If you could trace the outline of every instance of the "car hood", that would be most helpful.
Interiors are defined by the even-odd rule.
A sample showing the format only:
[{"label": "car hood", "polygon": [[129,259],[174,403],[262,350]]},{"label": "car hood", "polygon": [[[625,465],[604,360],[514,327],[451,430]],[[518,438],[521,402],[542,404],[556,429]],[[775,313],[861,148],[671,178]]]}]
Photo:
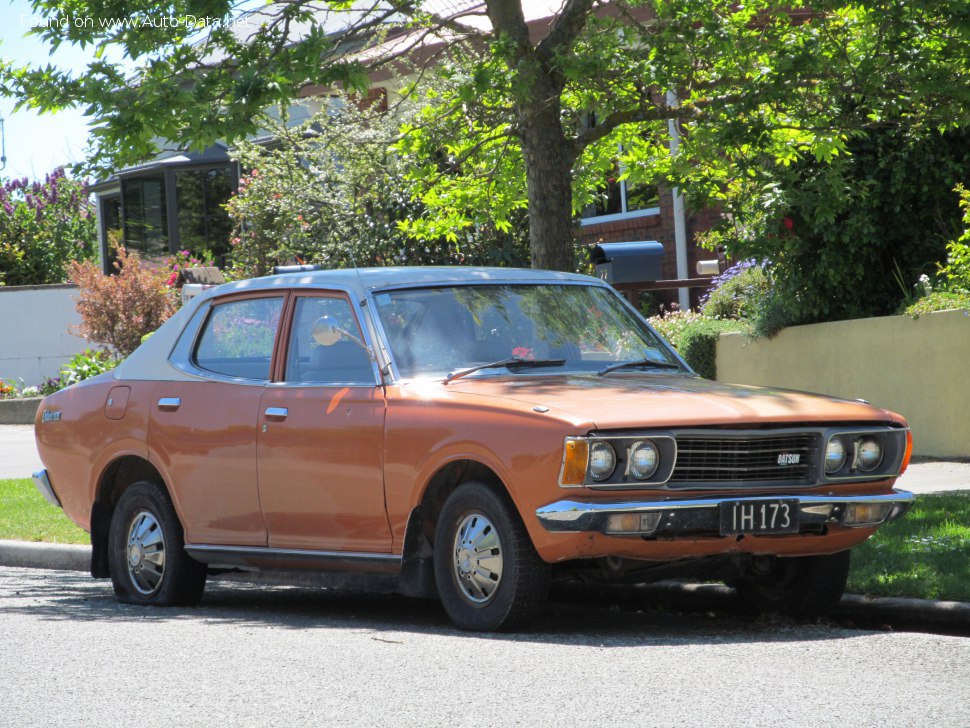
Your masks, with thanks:
[{"label": "car hood", "polygon": [[519,376],[512,378],[466,378],[446,386],[454,394],[501,398],[540,407],[548,407],[550,414],[558,414],[571,421],[589,423],[593,429],[618,429],[640,427],[676,427],[681,426],[785,424],[831,422],[904,422],[899,416],[861,401],[853,401],[789,390],[727,384],[690,376],[613,374],[602,377],[594,375],[554,376]]}]

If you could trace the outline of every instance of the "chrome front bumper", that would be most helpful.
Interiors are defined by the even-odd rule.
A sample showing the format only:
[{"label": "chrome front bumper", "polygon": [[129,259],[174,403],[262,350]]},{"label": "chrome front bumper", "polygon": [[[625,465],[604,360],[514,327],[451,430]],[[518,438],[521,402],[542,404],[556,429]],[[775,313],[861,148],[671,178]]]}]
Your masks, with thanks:
[{"label": "chrome front bumper", "polygon": [[[688,533],[707,533],[718,530],[721,503],[752,502],[783,499],[798,501],[799,522],[805,526],[807,533],[813,528],[817,531],[827,524],[840,524],[852,527],[870,527],[899,518],[909,510],[916,498],[908,491],[894,490],[892,494],[837,497],[790,494],[755,497],[725,497],[663,501],[558,501],[538,509],[536,515],[539,521],[550,532],[607,532],[606,526],[609,516],[623,514],[660,514],[657,526],[650,535]],[[877,523],[857,524],[844,524],[843,520],[850,505],[891,505],[885,517]]]},{"label": "chrome front bumper", "polygon": [[35,485],[40,492],[47,501],[56,507],[62,508],[61,504],[54,492],[46,469],[35,472],[32,477]]}]

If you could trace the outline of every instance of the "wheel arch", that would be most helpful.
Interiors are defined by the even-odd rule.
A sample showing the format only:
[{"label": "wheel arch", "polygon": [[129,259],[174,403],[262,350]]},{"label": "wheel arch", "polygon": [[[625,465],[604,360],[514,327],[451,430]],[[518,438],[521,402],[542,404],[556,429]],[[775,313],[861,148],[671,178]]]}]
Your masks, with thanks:
[{"label": "wheel arch", "polygon": [[171,499],[171,494],[160,472],[146,458],[129,454],[118,458],[110,463],[104,470],[98,481],[95,498],[92,507],[90,532],[92,547],[91,574],[95,578],[106,578],[110,577],[108,558],[108,542],[111,520],[115,507],[125,490],[134,483],[143,480],[149,480],[157,483],[163,487]]},{"label": "wheel arch", "polygon": [[400,589],[403,594],[416,597],[437,598],[433,566],[433,554],[434,536],[438,519],[445,502],[458,486],[467,481],[478,481],[509,500],[514,509],[514,502],[508,487],[496,471],[481,461],[471,458],[462,458],[452,460],[440,466],[425,485],[417,505],[410,511],[403,543]]}]

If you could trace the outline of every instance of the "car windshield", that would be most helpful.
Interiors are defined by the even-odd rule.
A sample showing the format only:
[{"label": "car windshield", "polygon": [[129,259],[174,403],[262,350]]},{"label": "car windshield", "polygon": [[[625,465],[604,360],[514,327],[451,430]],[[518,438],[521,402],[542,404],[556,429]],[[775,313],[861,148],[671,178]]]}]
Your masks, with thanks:
[{"label": "car windshield", "polygon": [[[392,357],[402,377],[442,376],[485,364],[491,365],[469,376],[486,376],[497,373],[527,373],[600,372],[614,363],[636,362],[623,371],[651,370],[674,372],[685,371],[663,341],[626,308],[613,292],[597,285],[469,285],[387,291],[376,294],[377,310],[391,350]],[[495,367],[504,360],[527,360],[545,363],[541,368],[520,366]]]}]

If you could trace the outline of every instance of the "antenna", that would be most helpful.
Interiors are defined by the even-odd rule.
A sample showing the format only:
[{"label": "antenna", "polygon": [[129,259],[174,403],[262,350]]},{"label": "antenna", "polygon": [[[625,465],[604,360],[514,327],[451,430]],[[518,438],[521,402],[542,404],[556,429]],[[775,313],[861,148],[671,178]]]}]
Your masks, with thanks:
[{"label": "antenna", "polygon": [[0,116],[0,170],[5,169],[7,160],[5,150],[5,122],[2,116]]}]

